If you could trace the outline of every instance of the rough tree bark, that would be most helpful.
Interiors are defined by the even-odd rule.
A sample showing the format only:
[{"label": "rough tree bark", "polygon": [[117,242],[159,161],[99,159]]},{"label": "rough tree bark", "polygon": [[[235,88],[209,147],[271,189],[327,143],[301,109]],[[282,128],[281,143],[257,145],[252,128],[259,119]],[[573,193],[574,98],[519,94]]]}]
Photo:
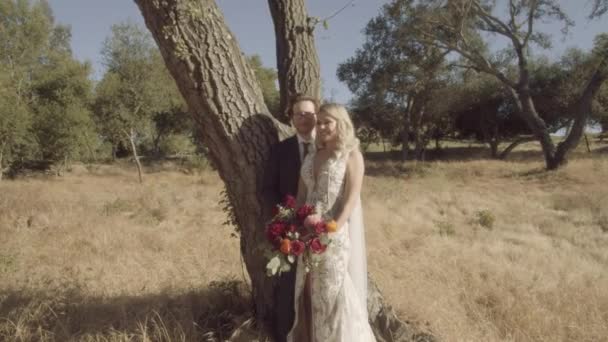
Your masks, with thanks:
[{"label": "rough tree bark", "polygon": [[313,31],[317,22],[308,17],[305,5],[305,0],[268,0],[269,5],[275,29],[278,77],[280,89],[280,112],[279,121],[288,122],[287,108],[290,95],[297,93],[303,93],[320,98],[321,94],[320,77],[320,67],[315,45]]},{"label": "rough tree bark", "polygon": [[603,84],[608,78],[608,50],[599,63],[592,76],[582,92],[581,95],[573,106],[572,111],[576,116],[572,127],[570,133],[564,141],[558,145],[554,156],[556,163],[561,163],[565,158],[567,152],[577,146],[584,132],[585,125],[592,110],[592,104],[593,100]]},{"label": "rough tree bark", "polygon": [[[271,204],[264,203],[262,194],[263,172],[270,146],[288,133],[287,128],[270,115],[263,100],[262,92],[233,35],[224,23],[223,15],[213,0],[136,0],[147,25],[157,43],[166,64],[197,123],[203,127],[202,139],[225,185],[228,198],[232,208],[229,215],[240,232],[240,242],[241,250],[251,282],[257,322],[267,322],[274,310],[273,279],[266,276],[264,271],[265,261],[258,247],[264,239],[263,229]],[[380,341],[410,341],[414,335],[420,340],[428,335],[417,333],[410,325],[399,321],[370,279],[369,310],[373,327]],[[290,10],[279,11],[273,10],[274,21],[294,22],[293,16],[307,16],[303,1],[277,0],[270,4]],[[306,56],[300,62],[290,64],[290,68],[296,69],[291,75],[305,75],[311,66],[305,62],[314,57]],[[292,41],[290,34],[277,38],[287,40],[299,52],[298,40]],[[296,89],[316,89],[312,80],[300,80],[307,83],[307,88]],[[314,45],[310,45],[306,51],[316,56]]]}]

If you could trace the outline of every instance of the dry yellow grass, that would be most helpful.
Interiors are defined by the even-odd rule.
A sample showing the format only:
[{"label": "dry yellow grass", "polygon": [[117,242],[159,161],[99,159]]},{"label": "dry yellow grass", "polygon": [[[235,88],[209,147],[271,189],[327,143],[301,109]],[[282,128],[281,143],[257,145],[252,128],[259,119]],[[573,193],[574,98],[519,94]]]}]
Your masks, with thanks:
[{"label": "dry yellow grass", "polygon": [[[596,153],[594,158],[578,158],[558,172],[544,173],[540,162],[475,161],[419,164],[402,174],[389,162],[369,162],[363,195],[368,242],[369,270],[400,316],[426,325],[444,341],[608,341],[608,158]],[[147,174],[145,186],[138,186],[133,170],[99,165],[90,171],[82,169],[60,178],[15,180],[0,183],[0,340],[169,341],[220,340],[248,312],[238,245],[238,240],[230,237],[232,230],[221,223],[226,219],[218,203],[221,186],[219,177],[209,170],[192,176],[170,170]]]}]

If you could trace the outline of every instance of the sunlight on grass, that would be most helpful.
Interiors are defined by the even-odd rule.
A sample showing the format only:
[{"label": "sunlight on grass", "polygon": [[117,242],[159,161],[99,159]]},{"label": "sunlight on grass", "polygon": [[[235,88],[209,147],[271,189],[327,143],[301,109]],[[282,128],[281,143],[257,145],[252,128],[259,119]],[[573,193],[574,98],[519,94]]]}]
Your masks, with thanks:
[{"label": "sunlight on grass", "polygon": [[[401,317],[426,326],[444,341],[599,341],[608,336],[608,187],[608,159],[601,156],[590,158],[580,155],[558,172],[544,173],[540,160],[508,162],[485,160],[401,164],[395,161],[368,161],[363,197],[368,244],[369,272]],[[131,170],[99,164],[59,178],[30,178],[0,182],[0,341],[221,341],[251,315],[248,289],[241,264],[238,239],[229,237],[233,230],[222,225],[226,218],[218,203],[222,187],[218,175],[209,170],[196,174],[173,171],[169,168],[146,175],[146,183],[139,187]]]}]

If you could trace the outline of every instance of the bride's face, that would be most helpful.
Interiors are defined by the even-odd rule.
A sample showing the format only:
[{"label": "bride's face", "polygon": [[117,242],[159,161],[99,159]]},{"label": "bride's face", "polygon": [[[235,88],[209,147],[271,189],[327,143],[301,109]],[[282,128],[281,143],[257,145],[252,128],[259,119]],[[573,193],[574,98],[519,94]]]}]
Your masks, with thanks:
[{"label": "bride's face", "polygon": [[324,112],[320,112],[317,118],[316,128],[317,132],[317,138],[323,143],[327,143],[336,141],[338,136],[337,131],[337,121],[333,118]]}]

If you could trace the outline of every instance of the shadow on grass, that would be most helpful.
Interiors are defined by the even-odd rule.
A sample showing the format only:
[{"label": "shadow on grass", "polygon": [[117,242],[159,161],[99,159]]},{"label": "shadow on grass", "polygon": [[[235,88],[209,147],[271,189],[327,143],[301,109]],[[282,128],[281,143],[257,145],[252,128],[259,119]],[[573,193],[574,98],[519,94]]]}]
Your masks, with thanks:
[{"label": "shadow on grass", "polygon": [[[464,162],[473,161],[496,160],[491,158],[489,149],[485,147],[472,146],[470,147],[446,147],[439,150],[430,150],[426,152],[425,161],[421,162],[415,160],[411,158],[414,153],[410,153],[410,158],[404,164],[401,159],[401,152],[396,150],[390,151],[374,151],[365,153],[366,165],[366,174],[373,177],[392,177],[415,176],[424,176],[431,169],[434,162]],[[507,162],[524,163],[532,161],[538,161],[542,162],[543,154],[539,151],[514,151],[508,156]]]},{"label": "shadow on grass", "polygon": [[234,329],[246,319],[252,315],[250,295],[246,286],[242,281],[231,281],[212,282],[208,287],[174,295],[167,293],[139,296],[125,296],[109,298],[93,298],[83,295],[81,289],[73,288],[36,293],[28,293],[20,291],[8,292],[0,292],[0,340],[5,341],[17,340],[24,341],[48,340],[53,341],[91,340],[114,341],[148,340],[157,341],[225,341]]},{"label": "shadow on grass", "polygon": [[[608,145],[597,148],[592,151],[597,154],[608,154]],[[608,142],[605,143],[608,144]]]},{"label": "shadow on grass", "polygon": [[[438,150],[436,149],[427,150],[425,154],[425,161],[465,161],[492,160],[491,154],[488,147],[472,146],[470,147],[445,147]],[[366,160],[377,161],[392,161],[397,162],[401,161],[401,151],[394,150],[388,151],[371,151],[365,152],[365,156]],[[539,150],[517,150],[510,153],[506,160],[509,161],[523,162],[542,158],[542,152]],[[413,161],[412,157],[414,153],[410,150],[408,161]]]}]

